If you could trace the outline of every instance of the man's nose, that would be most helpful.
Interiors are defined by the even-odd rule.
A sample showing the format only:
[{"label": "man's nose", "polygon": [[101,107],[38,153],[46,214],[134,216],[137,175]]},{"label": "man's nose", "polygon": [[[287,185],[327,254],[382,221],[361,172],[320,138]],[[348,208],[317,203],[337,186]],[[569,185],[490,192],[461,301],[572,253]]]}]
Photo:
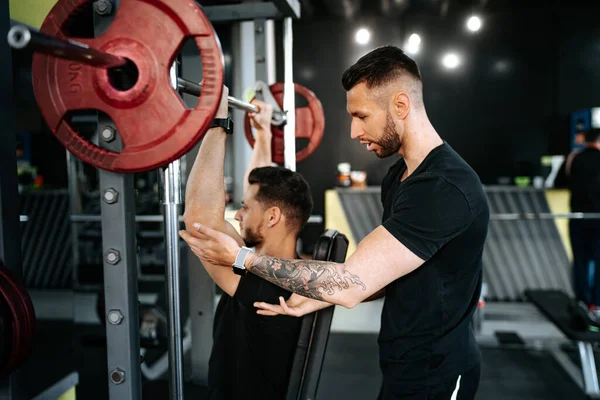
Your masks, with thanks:
[{"label": "man's nose", "polygon": [[352,139],[356,139],[362,136],[363,132],[362,128],[360,125],[359,121],[352,121],[351,126],[351,137]]}]

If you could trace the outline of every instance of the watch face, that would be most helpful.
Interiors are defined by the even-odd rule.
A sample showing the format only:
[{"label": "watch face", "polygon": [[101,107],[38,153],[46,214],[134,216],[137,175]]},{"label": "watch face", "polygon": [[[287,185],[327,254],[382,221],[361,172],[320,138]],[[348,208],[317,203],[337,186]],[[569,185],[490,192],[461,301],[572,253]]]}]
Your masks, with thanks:
[{"label": "watch face", "polygon": [[234,266],[232,268],[234,273],[242,276],[246,275],[247,270],[244,268],[242,268]]}]

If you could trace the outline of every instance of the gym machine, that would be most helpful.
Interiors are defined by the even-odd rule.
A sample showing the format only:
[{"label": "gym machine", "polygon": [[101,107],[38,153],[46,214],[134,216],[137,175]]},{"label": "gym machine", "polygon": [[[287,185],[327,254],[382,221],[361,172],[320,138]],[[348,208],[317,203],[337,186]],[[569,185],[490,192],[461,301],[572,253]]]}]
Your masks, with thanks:
[{"label": "gym machine", "polygon": [[[322,106],[314,94],[292,81],[292,18],[299,18],[299,2],[291,0],[274,1],[270,4],[246,4],[206,7],[190,14],[188,2],[178,0],[169,2],[129,0],[107,2],[111,7],[101,9],[94,4],[94,39],[71,38],[61,29],[84,7],[93,2],[85,0],[67,0],[57,2],[39,31],[22,26],[15,27],[8,33],[8,42],[14,49],[29,48],[35,50],[33,72],[35,93],[43,115],[51,130],[70,153],[86,163],[98,168],[100,179],[104,282],[109,390],[111,398],[141,398],[140,348],[135,227],[136,222],[132,173],[159,169],[163,194],[169,311],[169,350],[170,398],[183,398],[183,357],[179,291],[179,208],[181,204],[181,157],[194,147],[208,127],[218,105],[223,78],[222,56],[216,35],[203,11],[216,20],[222,21],[234,16],[238,19],[254,19],[256,43],[256,78],[273,82],[274,66],[266,61],[275,54],[264,34],[267,30],[273,35],[273,23],[265,18],[283,17],[285,76],[286,82],[268,87],[263,83],[253,89],[274,106],[274,160],[295,171],[297,161],[304,159],[316,149],[323,135],[324,121]],[[14,193],[7,195],[12,201],[4,201],[4,195],[13,183],[2,175],[2,228],[0,254],[5,262],[18,270],[18,220]],[[180,77],[181,65],[177,61],[177,47],[184,37],[194,37],[202,56],[203,86]],[[80,136],[68,122],[68,113],[74,110],[99,110],[97,121],[97,143],[93,143]],[[14,373],[0,387],[3,398],[18,398]],[[192,94],[199,97],[196,107],[188,112],[176,96],[176,91]],[[230,106],[245,111],[257,111],[256,107],[246,102],[230,97]],[[171,48],[156,46],[151,39],[160,35],[174,38]],[[134,17],[146,21],[144,34],[131,29],[127,22]],[[306,97],[309,107],[295,108],[295,92]],[[309,138],[308,147],[296,153],[295,138]],[[7,166],[1,173],[10,175],[15,153],[2,159]],[[249,142],[254,144],[247,116],[243,130]],[[4,220],[5,215],[16,216],[16,225]],[[162,77],[159,65],[172,65]],[[9,140],[1,148],[12,151],[14,147]],[[148,86],[161,95],[147,96]],[[146,45],[137,48],[133,39]],[[151,7],[147,3],[160,3],[161,7]],[[240,10],[244,10],[249,17],[241,17]],[[201,342],[207,334],[195,341]]]}]

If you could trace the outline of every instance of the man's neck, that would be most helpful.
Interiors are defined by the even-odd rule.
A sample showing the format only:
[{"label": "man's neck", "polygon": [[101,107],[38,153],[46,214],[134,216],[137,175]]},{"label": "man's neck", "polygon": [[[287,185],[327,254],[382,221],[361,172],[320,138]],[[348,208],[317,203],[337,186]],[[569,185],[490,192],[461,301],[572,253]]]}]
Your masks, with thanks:
[{"label": "man's neck", "polygon": [[403,157],[407,167],[407,172],[406,177],[413,173],[433,149],[443,144],[443,141],[427,118],[414,127],[407,129],[399,154]]},{"label": "man's neck", "polygon": [[265,240],[261,245],[256,247],[256,253],[262,255],[271,256],[271,257],[291,259],[296,259],[296,248],[297,238],[294,236],[286,236],[284,237],[273,235],[278,238],[270,241],[265,239]]}]

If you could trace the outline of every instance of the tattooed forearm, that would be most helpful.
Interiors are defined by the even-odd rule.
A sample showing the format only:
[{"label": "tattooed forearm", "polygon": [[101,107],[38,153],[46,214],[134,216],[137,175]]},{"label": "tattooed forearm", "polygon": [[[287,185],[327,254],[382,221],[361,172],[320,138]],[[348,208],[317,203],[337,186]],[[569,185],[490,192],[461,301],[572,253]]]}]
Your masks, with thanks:
[{"label": "tattooed forearm", "polygon": [[332,296],[336,292],[359,287],[366,291],[366,286],[357,275],[351,273],[345,269],[344,265],[331,262],[311,260],[288,260],[262,256],[258,256],[248,270],[254,274],[292,292],[314,299],[325,301],[324,295]]}]

